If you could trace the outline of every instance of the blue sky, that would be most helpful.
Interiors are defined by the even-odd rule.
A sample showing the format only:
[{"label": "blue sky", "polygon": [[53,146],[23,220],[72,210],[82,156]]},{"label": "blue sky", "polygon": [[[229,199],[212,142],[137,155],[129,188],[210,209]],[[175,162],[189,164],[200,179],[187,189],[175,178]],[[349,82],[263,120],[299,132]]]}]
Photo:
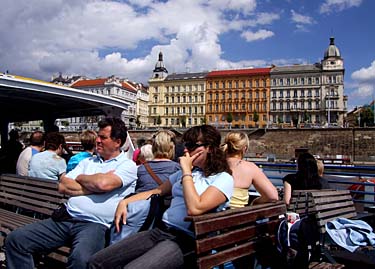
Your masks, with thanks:
[{"label": "blue sky", "polygon": [[47,80],[61,71],[64,75],[85,75],[91,77],[102,77],[114,75],[145,83],[150,78],[159,52],[163,52],[166,66],[169,72],[198,72],[206,70],[258,67],[266,67],[271,65],[310,64],[320,61],[329,43],[329,37],[334,35],[336,45],[340,50],[345,64],[345,93],[348,97],[349,109],[355,106],[369,103],[375,93],[375,36],[373,12],[375,11],[375,1],[371,0],[189,0],[152,1],[148,0],[107,1],[88,0],[2,0],[0,12],[0,71]]}]

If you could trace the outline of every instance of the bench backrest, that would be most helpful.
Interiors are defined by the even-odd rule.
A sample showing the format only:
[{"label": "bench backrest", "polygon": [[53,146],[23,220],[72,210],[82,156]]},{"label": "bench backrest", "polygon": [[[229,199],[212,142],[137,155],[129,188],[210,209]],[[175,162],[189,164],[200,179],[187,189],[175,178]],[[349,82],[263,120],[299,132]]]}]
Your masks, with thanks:
[{"label": "bench backrest", "polygon": [[18,209],[24,209],[43,214],[43,215],[50,216],[53,210],[58,207],[58,205],[66,200],[63,194],[58,193],[58,182],[52,180],[27,177],[10,174],[2,174],[0,177],[0,204],[7,206],[12,206]]},{"label": "bench backrest", "polygon": [[196,245],[197,263],[199,268],[210,268],[256,252],[260,244],[257,244],[266,237],[274,241],[277,228],[279,221],[279,216],[285,214],[286,210],[286,205],[282,202],[278,202],[252,206],[248,206],[243,208],[233,209],[215,213],[210,213],[199,216],[188,217],[187,220],[193,221],[192,222],[196,238]]},{"label": "bench backrest", "polygon": [[[351,195],[349,190],[295,190],[292,194],[292,198],[288,210],[294,211],[299,213],[303,215],[307,207],[308,211],[308,214],[314,214],[317,220],[320,232],[325,233],[325,224],[339,217],[347,218],[351,218],[357,215]],[[308,199],[306,204],[306,198]]]}]

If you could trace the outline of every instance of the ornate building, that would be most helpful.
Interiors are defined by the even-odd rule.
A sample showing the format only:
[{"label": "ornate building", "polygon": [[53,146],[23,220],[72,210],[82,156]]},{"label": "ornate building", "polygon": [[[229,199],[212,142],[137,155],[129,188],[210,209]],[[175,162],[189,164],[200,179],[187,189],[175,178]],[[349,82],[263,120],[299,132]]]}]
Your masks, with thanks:
[{"label": "ornate building", "polygon": [[[138,89],[126,80],[118,78],[112,76],[107,78],[87,79],[79,80],[71,85],[72,88],[80,89],[86,91],[98,94],[105,95],[119,99],[128,104],[128,110],[124,110],[121,116],[127,127],[131,129],[136,127],[136,115],[137,93]],[[72,125],[79,124],[77,125],[82,125],[82,121],[85,121],[89,124],[96,123],[98,119],[94,118],[78,118],[76,119],[72,119]]]},{"label": "ornate building", "polygon": [[220,127],[226,126],[229,124],[234,127],[249,128],[257,126],[266,127],[269,120],[269,103],[270,81],[270,68],[255,68],[253,69],[230,70],[218,71],[211,71],[206,77],[206,115],[207,123]]},{"label": "ornate building", "polygon": [[149,119],[150,127],[156,127],[161,126],[170,128],[189,127],[201,124],[205,122],[205,77],[208,72],[194,73],[183,73],[166,75],[168,72],[163,63],[163,55],[160,51],[158,60],[153,71],[153,76],[149,81],[149,93],[150,97],[149,104]]},{"label": "ornate building", "polygon": [[329,46],[324,54],[324,59],[319,63],[311,65],[300,65],[273,67],[271,71],[270,121],[274,124],[288,124],[292,126],[297,126],[302,124],[331,125],[337,125],[342,126],[344,123],[344,118],[347,108],[347,96],[344,95],[344,73],[343,60],[338,49],[334,44],[334,38],[331,37]]}]

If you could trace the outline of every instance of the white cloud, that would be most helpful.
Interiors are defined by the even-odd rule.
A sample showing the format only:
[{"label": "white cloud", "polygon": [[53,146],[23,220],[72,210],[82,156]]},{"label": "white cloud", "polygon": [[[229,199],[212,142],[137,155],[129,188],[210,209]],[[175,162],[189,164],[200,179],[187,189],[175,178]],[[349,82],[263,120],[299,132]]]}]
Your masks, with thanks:
[{"label": "white cloud", "polygon": [[353,7],[357,7],[361,5],[362,1],[363,0],[325,0],[325,1],[320,7],[320,13],[330,13],[337,12]]},{"label": "white cloud", "polygon": [[[48,80],[55,73],[86,75],[90,77],[116,75],[146,83],[150,76],[159,52],[163,52],[166,66],[170,72],[183,72],[188,67],[193,71],[208,70],[222,66],[231,66],[240,67],[260,64],[264,60],[248,60],[233,62],[222,59],[222,48],[220,42],[220,36],[230,31],[243,32],[243,37],[248,40],[261,40],[275,35],[270,31],[256,29],[262,25],[270,25],[281,17],[276,13],[256,12],[256,0],[180,0],[166,1],[144,0],[111,1],[91,0],[39,0],[30,5],[29,0],[2,0],[0,12],[0,38],[2,46],[0,54],[1,71],[9,70],[11,73]],[[135,56],[131,56],[139,46],[147,47]]]},{"label": "white cloud", "polygon": [[291,10],[291,12],[292,18],[291,16],[292,21],[297,23],[300,24],[314,24],[315,22],[312,17],[305,15],[300,14],[296,12],[293,10]]},{"label": "white cloud", "polygon": [[360,82],[370,82],[375,83],[375,60],[374,60],[369,67],[366,68],[364,67],[352,73],[351,77],[353,77],[351,78]]},{"label": "white cloud", "polygon": [[242,36],[246,41],[250,42],[259,40],[263,40],[271,37],[275,35],[274,34],[272,31],[262,29],[256,32],[246,31],[241,34],[241,38]]},{"label": "white cloud", "polygon": [[374,97],[375,93],[375,59],[369,67],[364,67],[356,71],[351,74],[351,78],[353,79],[353,83],[348,86],[353,89],[349,94],[349,98],[356,100],[358,104],[366,104],[368,100]]}]

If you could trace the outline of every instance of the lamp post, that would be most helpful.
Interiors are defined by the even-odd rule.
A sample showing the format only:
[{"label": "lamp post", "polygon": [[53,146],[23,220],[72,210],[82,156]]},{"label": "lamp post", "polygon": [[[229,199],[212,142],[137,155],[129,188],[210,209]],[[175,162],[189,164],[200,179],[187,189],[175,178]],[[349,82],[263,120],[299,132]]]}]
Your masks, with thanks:
[{"label": "lamp post", "polygon": [[328,103],[327,105],[328,113],[327,117],[328,127],[330,126],[330,98],[329,93],[327,93],[326,98]]}]

